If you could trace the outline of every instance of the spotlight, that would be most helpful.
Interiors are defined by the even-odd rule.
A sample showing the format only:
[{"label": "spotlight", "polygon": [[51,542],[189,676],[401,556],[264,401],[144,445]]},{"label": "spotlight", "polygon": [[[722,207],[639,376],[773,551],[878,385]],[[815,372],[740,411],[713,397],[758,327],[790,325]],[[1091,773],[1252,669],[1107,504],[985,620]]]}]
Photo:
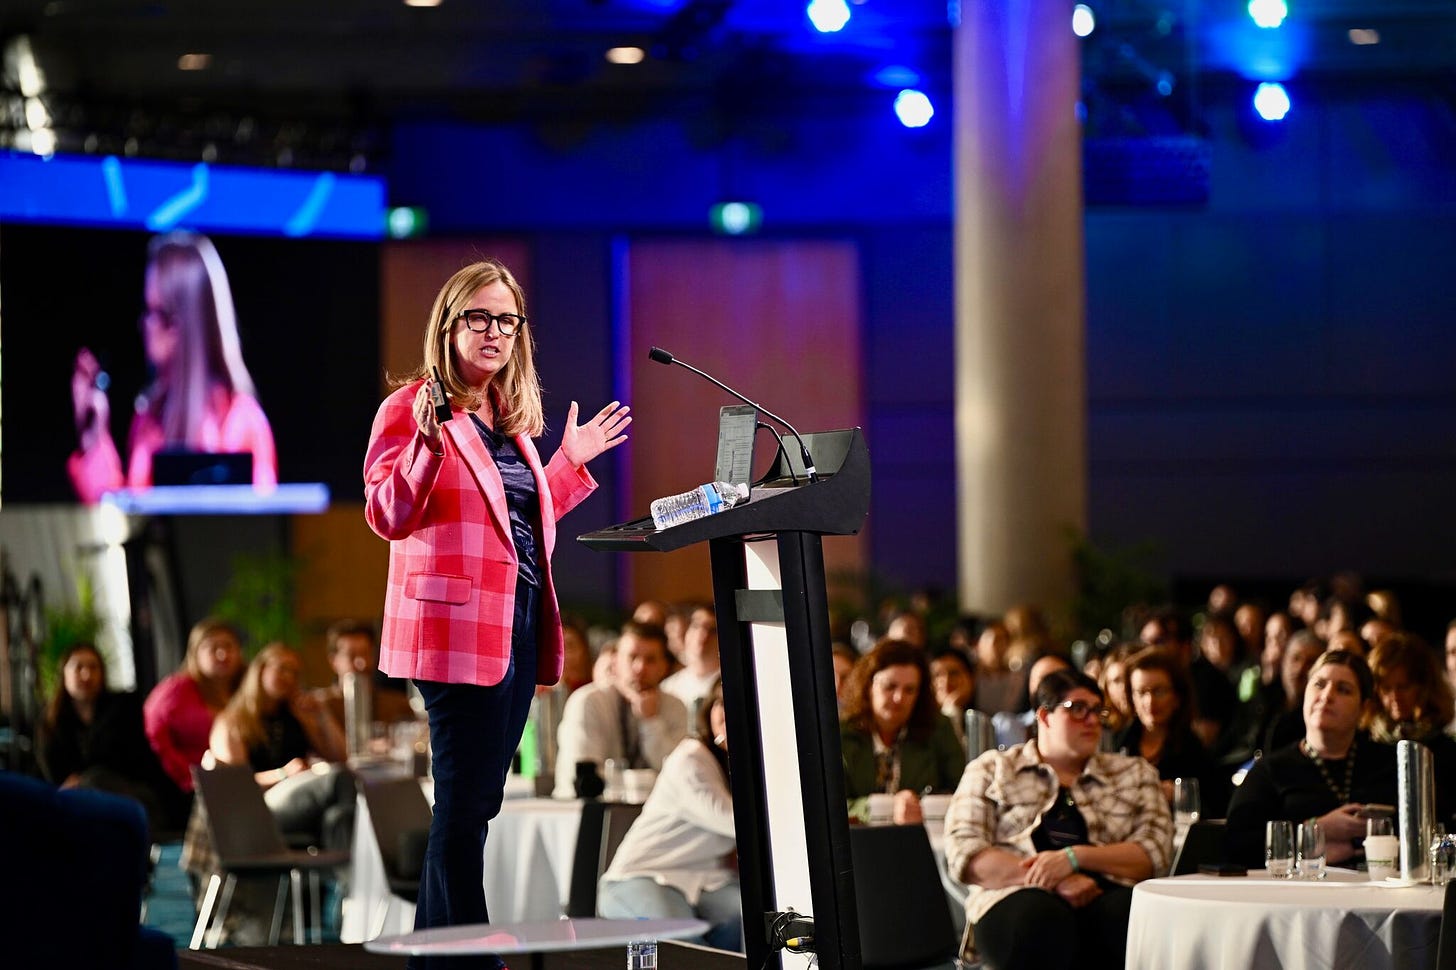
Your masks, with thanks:
[{"label": "spotlight", "polygon": [[1083,3],[1079,3],[1074,7],[1072,19],[1072,28],[1075,35],[1084,38],[1092,34],[1096,26],[1095,15],[1091,7]]},{"label": "spotlight", "polygon": [[1285,0],[1250,0],[1247,7],[1248,14],[1260,28],[1273,29],[1280,27],[1288,15],[1288,7]]},{"label": "spotlight", "polygon": [[1291,102],[1287,92],[1282,84],[1275,82],[1266,82],[1258,85],[1253,98],[1253,106],[1258,115],[1265,121],[1273,122],[1284,120],[1291,107]]},{"label": "spotlight", "polygon": [[811,0],[806,9],[806,13],[815,29],[822,33],[834,33],[840,31],[849,21],[851,13],[845,0]]},{"label": "spotlight", "polygon": [[894,110],[902,125],[908,128],[918,128],[926,126],[934,115],[934,107],[927,95],[915,89],[904,89],[895,97]]}]

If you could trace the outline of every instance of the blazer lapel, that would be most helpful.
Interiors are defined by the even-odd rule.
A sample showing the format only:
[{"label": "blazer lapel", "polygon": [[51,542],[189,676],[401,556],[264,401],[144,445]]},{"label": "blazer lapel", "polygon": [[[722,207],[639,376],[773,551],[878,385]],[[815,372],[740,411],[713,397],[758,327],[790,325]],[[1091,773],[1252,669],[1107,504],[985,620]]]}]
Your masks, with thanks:
[{"label": "blazer lapel", "polygon": [[508,541],[507,546],[512,547],[509,517],[502,480],[494,460],[487,449],[468,412],[456,411],[456,419],[443,425],[480,488],[497,526]]}]

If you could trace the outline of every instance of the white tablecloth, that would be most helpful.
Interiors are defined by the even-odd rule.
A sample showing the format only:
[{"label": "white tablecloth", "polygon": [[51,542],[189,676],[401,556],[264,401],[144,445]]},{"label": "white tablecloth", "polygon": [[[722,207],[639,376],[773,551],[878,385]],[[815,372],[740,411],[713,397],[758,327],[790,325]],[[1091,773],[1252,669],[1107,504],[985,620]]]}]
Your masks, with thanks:
[{"label": "white tablecloth", "polygon": [[[564,913],[569,891],[574,850],[581,817],[581,802],[507,797],[500,814],[490,825],[484,856],[484,887],[492,923],[509,923],[557,919]],[[352,883],[345,903],[341,931],[342,942],[358,942],[376,937],[413,931],[414,907],[389,894],[381,856],[365,804],[359,799],[352,859]]]},{"label": "white tablecloth", "polygon": [[1443,890],[1426,885],[1405,887],[1388,884],[1372,884],[1364,874],[1332,868],[1326,880],[1317,882],[1273,880],[1262,870],[1251,871],[1248,877],[1187,876],[1149,880],[1135,886],[1130,917],[1126,967],[1130,970],[1248,970],[1344,968],[1351,970],[1420,970],[1435,967]]}]

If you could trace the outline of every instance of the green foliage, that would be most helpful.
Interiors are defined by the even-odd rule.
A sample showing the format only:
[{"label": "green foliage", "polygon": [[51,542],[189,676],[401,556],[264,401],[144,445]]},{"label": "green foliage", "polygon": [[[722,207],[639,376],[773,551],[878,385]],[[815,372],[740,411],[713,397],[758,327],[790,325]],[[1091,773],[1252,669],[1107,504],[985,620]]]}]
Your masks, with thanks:
[{"label": "green foliage", "polygon": [[1156,543],[1148,541],[1123,549],[1106,550],[1097,548],[1090,540],[1071,528],[1067,532],[1079,589],[1072,607],[1078,636],[1091,640],[1103,629],[1113,630],[1119,637],[1123,636],[1123,617],[1128,607],[1137,604],[1164,602],[1168,596],[1168,582],[1147,565],[1159,550]]},{"label": "green foliage", "polygon": [[300,566],[294,559],[281,553],[240,554],[233,559],[230,580],[211,612],[235,625],[243,633],[245,653],[250,657],[269,642],[281,641],[297,648],[301,640],[301,629],[295,616],[293,592]]}]

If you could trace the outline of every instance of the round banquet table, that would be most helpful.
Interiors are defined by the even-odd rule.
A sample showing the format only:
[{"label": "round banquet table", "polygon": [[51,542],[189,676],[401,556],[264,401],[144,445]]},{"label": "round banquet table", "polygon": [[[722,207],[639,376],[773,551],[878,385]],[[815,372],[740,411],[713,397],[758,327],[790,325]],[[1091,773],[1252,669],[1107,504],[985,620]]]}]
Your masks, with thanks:
[{"label": "round banquet table", "polygon": [[1336,968],[1354,970],[1435,970],[1444,889],[1426,885],[1372,884],[1364,873],[1332,868],[1322,881],[1275,880],[1263,870],[1252,870],[1246,878],[1197,875],[1147,880],[1135,886],[1130,914],[1126,966],[1130,970],[1252,970]]}]

